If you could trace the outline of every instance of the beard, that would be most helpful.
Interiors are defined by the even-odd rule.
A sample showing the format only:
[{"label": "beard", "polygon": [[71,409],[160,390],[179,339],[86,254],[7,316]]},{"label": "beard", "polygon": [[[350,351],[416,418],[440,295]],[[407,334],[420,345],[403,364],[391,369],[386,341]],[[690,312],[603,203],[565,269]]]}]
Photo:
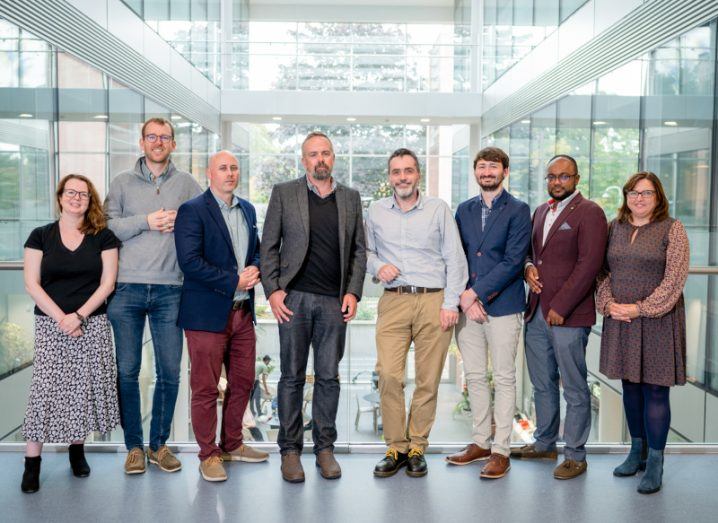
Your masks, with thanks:
[{"label": "beard", "polygon": [[479,185],[482,190],[487,191],[494,191],[499,188],[502,184],[503,180],[501,179],[496,179],[496,180],[489,182],[479,182]]},{"label": "beard", "polygon": [[412,197],[415,193],[417,187],[416,185],[412,185],[408,187],[398,187],[396,185],[393,189],[396,196],[401,199],[407,199]]},{"label": "beard", "polygon": [[327,179],[331,176],[332,171],[327,165],[323,163],[319,163],[315,168],[314,173],[311,175],[317,180],[323,181]]},{"label": "beard", "polygon": [[569,197],[575,192],[576,188],[575,187],[571,190],[564,190],[564,192],[558,195],[555,194],[551,191],[549,191],[549,195],[555,200],[558,201],[562,201]]}]

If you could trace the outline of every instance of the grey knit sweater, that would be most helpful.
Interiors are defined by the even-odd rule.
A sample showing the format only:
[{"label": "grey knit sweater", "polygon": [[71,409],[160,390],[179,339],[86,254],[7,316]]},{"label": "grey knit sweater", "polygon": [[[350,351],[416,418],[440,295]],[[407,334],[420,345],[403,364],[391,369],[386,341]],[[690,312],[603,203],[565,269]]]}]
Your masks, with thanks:
[{"label": "grey knit sweater", "polygon": [[119,259],[118,283],[133,283],[178,285],[182,284],[182,275],[177,262],[174,239],[174,233],[165,233],[150,230],[146,216],[162,208],[166,210],[177,210],[181,204],[203,192],[198,183],[189,173],[177,170],[171,162],[166,173],[153,183],[141,172],[141,157],[133,169],[121,173],[112,180],[105,202],[105,211],[108,217],[108,226],[122,242]]}]

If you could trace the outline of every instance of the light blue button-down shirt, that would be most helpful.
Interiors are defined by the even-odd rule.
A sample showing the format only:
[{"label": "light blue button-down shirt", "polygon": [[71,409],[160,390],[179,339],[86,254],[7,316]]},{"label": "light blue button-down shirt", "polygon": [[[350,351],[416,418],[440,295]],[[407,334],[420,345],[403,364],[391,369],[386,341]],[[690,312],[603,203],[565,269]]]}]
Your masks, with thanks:
[{"label": "light blue button-down shirt", "polygon": [[468,279],[468,268],[458,229],[448,205],[441,199],[420,195],[416,204],[406,212],[402,211],[393,196],[374,202],[368,210],[366,222],[367,270],[376,278],[380,268],[386,264],[393,264],[401,273],[395,280],[383,286],[390,288],[407,285],[444,289],[444,300],[442,308],[457,312],[460,294],[465,290]]},{"label": "light blue button-down shirt", "polygon": [[[228,207],[225,202],[212,192],[212,194],[217,202],[230,234],[234,252],[238,266],[238,272],[243,271],[248,249],[249,233],[248,227],[239,203],[239,197],[233,194],[232,205]],[[237,289],[235,293],[234,298],[235,301],[244,300],[249,298],[249,291]]]}]

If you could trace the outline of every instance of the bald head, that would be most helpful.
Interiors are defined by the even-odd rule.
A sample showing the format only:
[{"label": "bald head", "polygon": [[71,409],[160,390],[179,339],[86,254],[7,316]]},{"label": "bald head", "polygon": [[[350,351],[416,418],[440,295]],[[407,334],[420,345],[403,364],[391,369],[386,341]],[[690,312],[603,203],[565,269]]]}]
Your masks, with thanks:
[{"label": "bald head", "polygon": [[229,151],[223,150],[214,154],[210,157],[206,174],[208,179],[210,188],[215,195],[229,204],[231,203],[233,193],[237,186],[239,181],[239,167],[237,158]]}]

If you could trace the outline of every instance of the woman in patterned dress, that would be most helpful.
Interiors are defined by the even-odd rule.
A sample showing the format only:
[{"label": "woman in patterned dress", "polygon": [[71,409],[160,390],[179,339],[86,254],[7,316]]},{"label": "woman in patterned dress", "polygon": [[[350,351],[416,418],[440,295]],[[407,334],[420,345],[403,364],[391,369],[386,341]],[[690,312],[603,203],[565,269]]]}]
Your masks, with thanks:
[{"label": "woman in patterned dress", "polygon": [[630,177],[623,189],[624,201],[616,219],[610,223],[605,271],[598,278],[597,307],[604,317],[601,345],[600,370],[609,378],[622,380],[624,408],[631,438],[631,449],[626,460],[613,470],[614,476],[633,476],[640,470],[645,470],[637,491],[646,494],[657,492],[662,485],[663,455],[670,424],[669,390],[671,386],[686,384],[686,343],[684,302],[682,293],[688,273],[689,259],[688,239],[682,223],[669,216],[669,204],[660,181],[652,172],[639,172]]},{"label": "woman in patterned dress", "polygon": [[116,371],[109,324],[105,313],[106,299],[113,290],[117,271],[119,241],[107,227],[99,196],[90,180],[83,176],[72,174],[61,179],[56,192],[59,220],[33,230],[25,244],[24,259],[24,277],[26,289],[35,302],[35,356],[32,381],[22,432],[26,442],[25,469],[21,485],[22,492],[38,491],[42,447],[44,442],[69,443],[69,457],[73,475],[80,477],[89,476],[90,469],[84,455],[84,439],[93,431],[108,433],[120,422],[116,388]]}]

